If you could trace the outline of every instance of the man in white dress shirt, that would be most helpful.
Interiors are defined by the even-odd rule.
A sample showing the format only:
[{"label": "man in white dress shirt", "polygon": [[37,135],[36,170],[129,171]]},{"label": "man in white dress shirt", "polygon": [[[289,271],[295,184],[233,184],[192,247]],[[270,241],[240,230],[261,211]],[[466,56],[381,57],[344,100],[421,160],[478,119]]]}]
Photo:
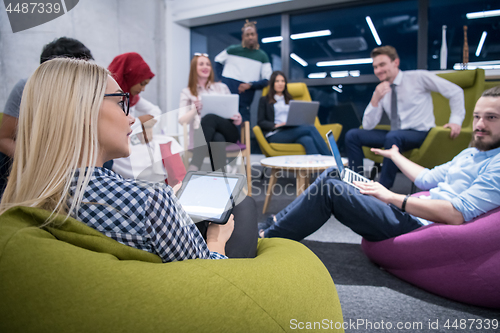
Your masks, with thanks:
[{"label": "man in white dress shirt", "polygon": [[[400,60],[395,48],[391,46],[384,46],[373,49],[372,54],[374,73],[381,82],[377,85],[371,100],[364,113],[362,125],[364,129],[352,129],[346,133],[346,147],[349,160],[349,167],[356,172],[363,173],[363,155],[362,146],[388,149],[395,145],[403,152],[420,147],[430,129],[436,126],[435,121],[431,93],[433,91],[437,92],[448,98],[451,110],[449,122],[443,126],[451,130],[450,137],[454,138],[459,135],[465,115],[464,97],[463,90],[458,86],[425,70],[401,71],[399,68]],[[391,160],[384,158],[379,182],[387,188],[392,187],[398,168]],[[391,131],[374,129],[381,119],[384,111],[391,121]]]}]

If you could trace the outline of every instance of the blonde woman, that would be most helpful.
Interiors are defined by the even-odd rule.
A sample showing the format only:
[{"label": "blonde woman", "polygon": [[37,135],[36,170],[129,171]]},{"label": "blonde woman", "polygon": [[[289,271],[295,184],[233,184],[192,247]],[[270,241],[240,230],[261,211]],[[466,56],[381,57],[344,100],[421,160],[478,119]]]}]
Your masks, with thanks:
[{"label": "blonde woman", "polygon": [[[229,88],[224,83],[214,82],[214,73],[208,55],[196,53],[191,62],[188,86],[181,91],[180,103],[179,124],[189,124],[189,149],[197,148],[193,150],[193,157],[190,164],[190,170],[199,170],[207,153],[207,143],[211,143],[209,146],[213,170],[218,170],[224,167],[226,163],[225,142],[237,143],[239,136],[238,126],[243,122],[241,116],[238,112],[229,120],[213,114],[208,114],[201,118],[200,113],[203,107],[202,95],[213,94],[230,94]],[[203,131],[200,131],[200,126]]]},{"label": "blonde woman", "polygon": [[[0,205],[0,213],[13,206],[37,207],[73,217],[121,243],[156,254],[165,262],[196,258],[216,259],[224,258],[226,242],[232,234],[234,222],[232,216],[226,225],[209,225],[206,242],[178,202],[171,187],[164,185],[124,179],[115,173],[102,167],[105,161],[128,156],[130,151],[129,138],[134,120],[128,113],[128,94],[124,93],[105,68],[82,60],[68,59],[55,59],[46,62],[39,67],[28,81],[22,97],[18,137],[12,172]],[[51,224],[50,218],[45,224]]]}]

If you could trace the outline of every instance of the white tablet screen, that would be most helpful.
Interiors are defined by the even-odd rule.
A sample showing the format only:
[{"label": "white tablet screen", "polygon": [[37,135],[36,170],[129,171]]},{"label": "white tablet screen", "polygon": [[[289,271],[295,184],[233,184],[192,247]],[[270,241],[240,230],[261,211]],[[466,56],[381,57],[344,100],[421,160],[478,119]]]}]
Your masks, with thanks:
[{"label": "white tablet screen", "polygon": [[231,194],[239,180],[235,178],[228,178],[213,176],[193,175],[183,191],[179,201],[186,212],[190,215],[201,216],[209,218],[220,218],[225,210]]}]

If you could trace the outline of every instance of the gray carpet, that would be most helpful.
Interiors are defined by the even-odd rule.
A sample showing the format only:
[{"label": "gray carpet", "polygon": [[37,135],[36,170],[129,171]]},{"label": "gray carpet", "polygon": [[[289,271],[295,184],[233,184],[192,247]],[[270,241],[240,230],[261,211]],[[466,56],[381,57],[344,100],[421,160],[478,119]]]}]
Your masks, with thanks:
[{"label": "gray carpet", "polygon": [[[490,319],[500,319],[500,312],[455,302],[430,293],[399,279],[370,262],[362,252],[360,246],[361,238],[332,217],[322,228],[301,242],[309,248],[320,258],[330,273],[338,291],[345,323],[352,324],[345,332],[499,332],[500,328],[496,330],[483,328],[469,327],[470,321],[466,329],[443,327],[447,321],[451,326],[455,320],[468,319],[478,320],[475,325],[481,320]],[[263,171],[261,167],[253,165],[253,191],[259,212],[259,221],[264,221],[267,216],[278,212],[294,199],[295,180],[293,176],[281,178],[277,182],[283,188],[287,186],[288,194],[275,195],[272,199],[267,214],[262,213],[269,172]],[[399,193],[410,193],[411,183],[400,173],[392,190]],[[397,329],[397,324],[406,325],[407,329]],[[387,329],[391,324],[393,329]]]}]

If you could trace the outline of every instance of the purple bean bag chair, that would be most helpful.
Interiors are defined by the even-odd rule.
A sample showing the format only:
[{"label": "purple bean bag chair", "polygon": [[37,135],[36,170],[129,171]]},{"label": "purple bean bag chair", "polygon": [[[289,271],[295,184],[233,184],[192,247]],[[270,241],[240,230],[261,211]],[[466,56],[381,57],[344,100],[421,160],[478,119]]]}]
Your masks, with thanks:
[{"label": "purple bean bag chair", "polygon": [[454,225],[434,224],[417,229],[412,232],[379,242],[362,241],[362,249],[369,259],[394,275],[414,285],[438,295],[464,303],[491,308],[500,308],[500,207],[461,225]]}]

